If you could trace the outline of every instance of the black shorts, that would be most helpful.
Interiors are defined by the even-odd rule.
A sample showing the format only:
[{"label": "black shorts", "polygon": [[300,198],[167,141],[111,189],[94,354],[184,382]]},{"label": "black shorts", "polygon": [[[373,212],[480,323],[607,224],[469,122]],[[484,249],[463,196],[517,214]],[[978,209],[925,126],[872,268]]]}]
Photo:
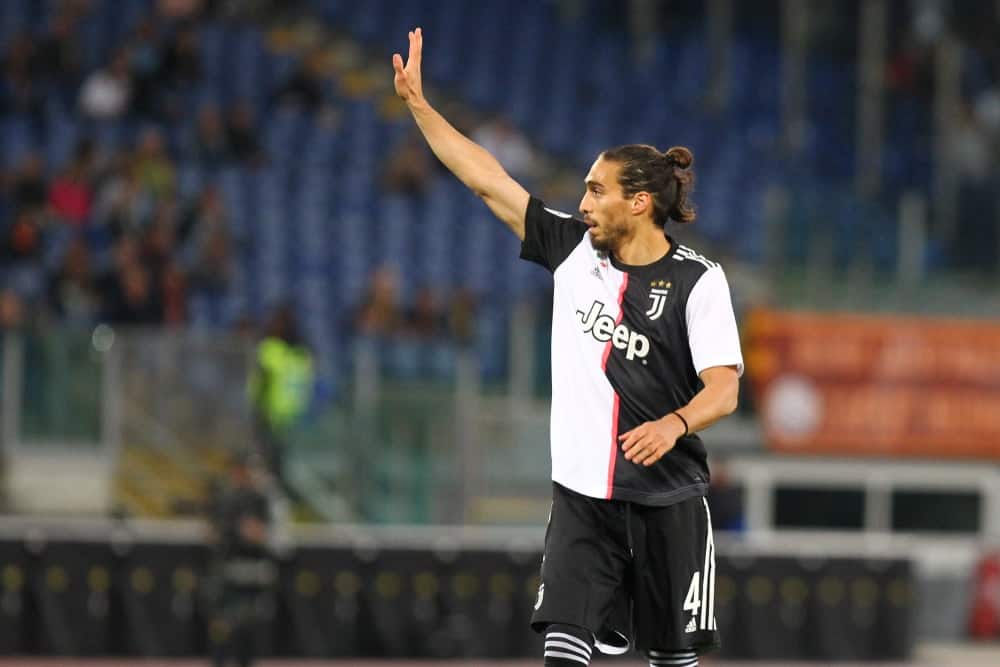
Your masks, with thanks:
[{"label": "black shorts", "polygon": [[[627,650],[627,638],[639,650],[694,650],[701,654],[718,647],[720,642],[714,614],[715,558],[709,511],[705,499],[697,496],[667,507],[651,507],[628,502],[589,498],[554,483],[552,510],[546,535],[540,587],[531,624],[540,633],[551,623],[573,624],[594,632],[600,651],[618,653]],[[612,651],[617,636],[623,648]]]}]

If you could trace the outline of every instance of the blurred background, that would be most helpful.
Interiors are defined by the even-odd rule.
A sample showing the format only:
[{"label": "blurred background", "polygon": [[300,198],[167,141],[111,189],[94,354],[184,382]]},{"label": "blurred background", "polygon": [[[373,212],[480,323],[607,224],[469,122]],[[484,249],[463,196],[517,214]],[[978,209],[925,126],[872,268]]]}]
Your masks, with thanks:
[{"label": "blurred background", "polygon": [[690,146],[696,158],[698,222],[670,232],[727,268],[748,365],[738,413],[704,433],[714,473],[711,497],[719,560],[714,598],[725,647],[716,665],[735,660],[883,661],[904,664],[1000,664],[1000,27],[997,0],[480,0],[4,0],[0,13],[0,656],[51,656],[271,656],[310,658],[540,659],[540,642],[528,629],[550,496],[548,438],[551,278],[518,257],[519,243],[431,155],[392,89],[390,54],[405,49],[408,29],[424,27],[427,96],[455,125],[493,152],[517,179],[552,206],[575,212],[587,168],[602,149],[628,142]]}]

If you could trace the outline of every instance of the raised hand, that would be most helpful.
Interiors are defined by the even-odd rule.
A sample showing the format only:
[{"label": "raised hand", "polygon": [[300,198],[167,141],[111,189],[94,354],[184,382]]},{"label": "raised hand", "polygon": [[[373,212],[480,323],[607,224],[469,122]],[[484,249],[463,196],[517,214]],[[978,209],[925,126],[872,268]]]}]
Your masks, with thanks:
[{"label": "raised hand", "polygon": [[398,53],[393,54],[394,84],[396,92],[405,103],[417,126],[437,158],[469,188],[486,203],[494,214],[512,229],[519,239],[524,239],[525,214],[530,198],[526,190],[510,177],[493,155],[458,131],[432,107],[423,95],[421,67],[423,38],[422,31],[419,27],[409,33],[409,52],[406,64]]},{"label": "raised hand", "polygon": [[422,47],[422,29],[418,27],[408,33],[409,41],[409,52],[407,61],[404,65],[401,55],[397,53],[393,54],[393,65],[395,73],[394,80],[395,89],[400,98],[408,104],[412,104],[423,100],[421,67]]}]

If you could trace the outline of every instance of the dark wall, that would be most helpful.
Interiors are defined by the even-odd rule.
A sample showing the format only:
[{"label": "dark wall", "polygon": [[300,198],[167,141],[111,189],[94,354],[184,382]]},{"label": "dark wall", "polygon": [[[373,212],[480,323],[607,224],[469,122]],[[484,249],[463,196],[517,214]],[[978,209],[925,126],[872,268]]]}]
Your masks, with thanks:
[{"label": "dark wall", "polygon": [[[541,642],[527,625],[537,591],[540,554],[531,551],[360,549],[302,546],[278,561],[279,582],[258,608],[263,619],[258,634],[267,653],[290,656],[509,657],[541,655]],[[119,655],[167,656],[204,655],[209,650],[213,592],[208,548],[198,544],[33,541],[0,541],[0,654]],[[725,655],[733,658],[895,660],[907,658],[913,642],[914,588],[911,564],[900,560],[753,558],[722,555],[719,560],[714,600]]]}]

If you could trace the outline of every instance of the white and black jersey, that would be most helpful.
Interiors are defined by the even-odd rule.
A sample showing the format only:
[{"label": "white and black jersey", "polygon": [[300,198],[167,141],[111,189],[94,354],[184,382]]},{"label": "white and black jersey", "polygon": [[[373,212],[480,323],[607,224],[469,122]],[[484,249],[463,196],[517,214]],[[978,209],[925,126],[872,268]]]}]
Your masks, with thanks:
[{"label": "white and black jersey", "polygon": [[593,248],[586,223],[549,208],[533,197],[528,204],[521,258],[539,263],[553,272],[551,452],[553,481],[586,496],[664,506],[707,493],[709,478],[705,447],[695,434],[680,439],[674,449],[649,468],[625,460],[617,436],[647,421],[657,420],[688,403],[702,387],[698,374],[708,367],[734,365],[742,375],[743,363],[728,285],[722,267],[671,239],[669,254],[647,266],[628,266]]}]

